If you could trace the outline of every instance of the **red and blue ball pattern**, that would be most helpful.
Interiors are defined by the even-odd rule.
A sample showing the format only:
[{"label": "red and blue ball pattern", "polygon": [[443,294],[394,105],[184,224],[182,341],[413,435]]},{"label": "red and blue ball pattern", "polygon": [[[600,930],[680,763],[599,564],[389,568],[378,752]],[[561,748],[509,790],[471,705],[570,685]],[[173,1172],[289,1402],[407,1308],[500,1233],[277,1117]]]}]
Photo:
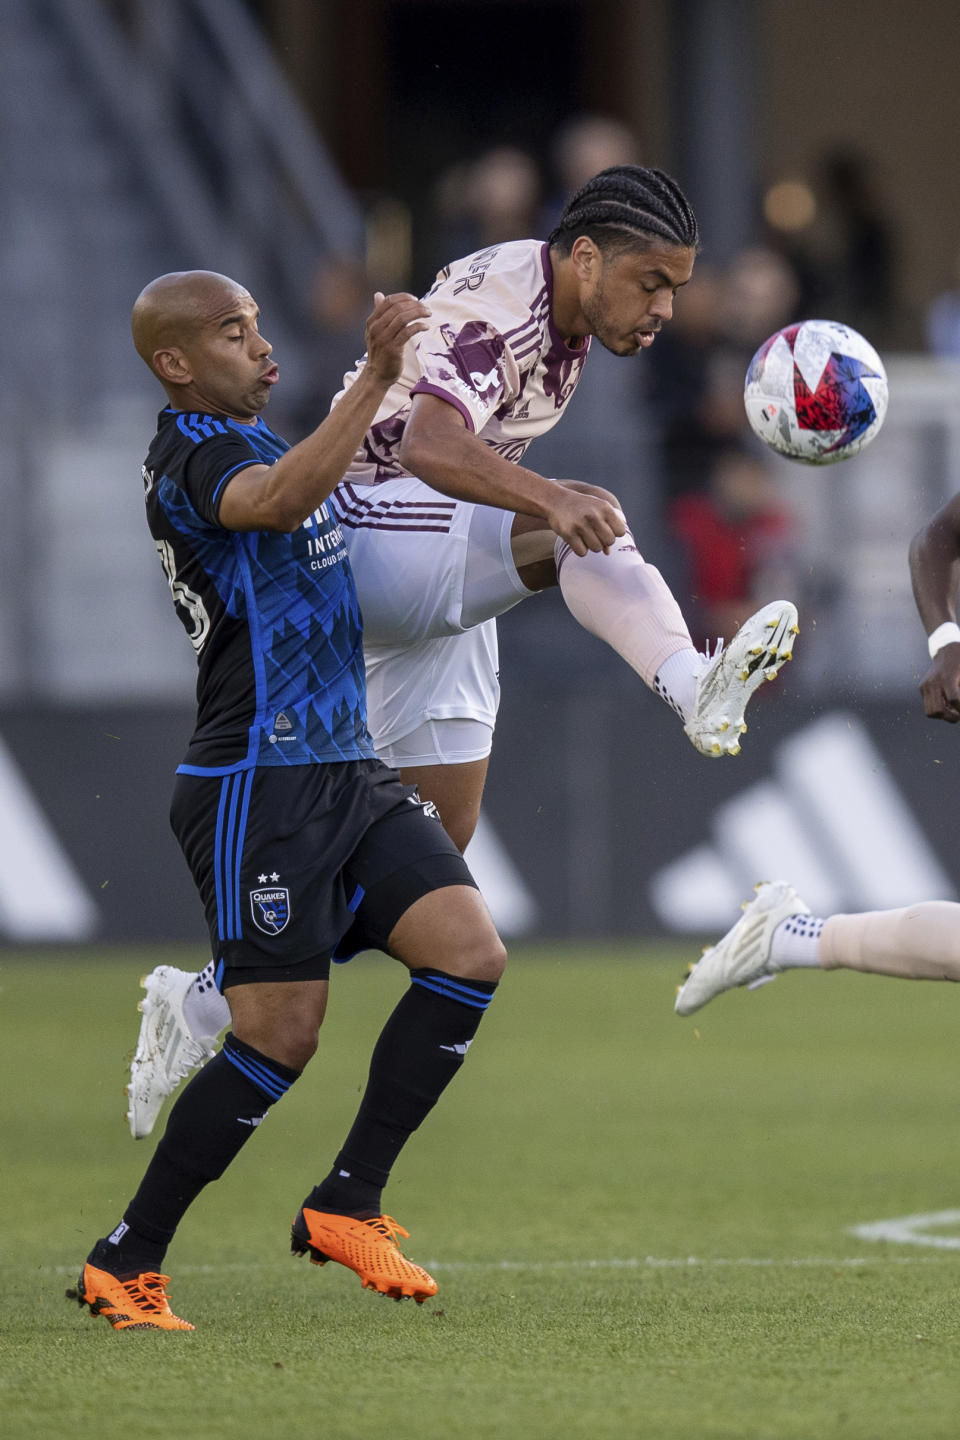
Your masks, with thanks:
[{"label": "red and blue ball pattern", "polygon": [[786,327],[766,340],[750,362],[745,385],[745,407],[753,432],[779,453],[805,463],[826,464],[858,454],[879,432],[886,412],[888,395],[886,374],[879,355],[863,337],[849,327],[830,321],[810,320]]}]

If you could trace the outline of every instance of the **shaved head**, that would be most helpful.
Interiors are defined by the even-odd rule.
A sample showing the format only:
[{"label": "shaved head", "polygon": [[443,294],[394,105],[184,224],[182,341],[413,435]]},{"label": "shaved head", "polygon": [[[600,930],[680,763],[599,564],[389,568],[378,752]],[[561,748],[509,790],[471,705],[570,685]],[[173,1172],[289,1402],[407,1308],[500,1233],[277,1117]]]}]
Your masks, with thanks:
[{"label": "shaved head", "polygon": [[156,372],[155,357],[157,351],[166,347],[188,345],[213,318],[238,299],[251,300],[244,286],[219,273],[201,270],[166,273],[149,283],[137,298],[132,311],[131,326],[135,348],[146,364]]},{"label": "shaved head", "polygon": [[273,347],[259,332],[259,308],[250,293],[236,281],[213,271],[195,270],[164,274],[145,286],[132,310],[131,327],[136,350],[162,385],[174,408],[226,414],[247,423],[264,408],[279,372],[269,358]]}]

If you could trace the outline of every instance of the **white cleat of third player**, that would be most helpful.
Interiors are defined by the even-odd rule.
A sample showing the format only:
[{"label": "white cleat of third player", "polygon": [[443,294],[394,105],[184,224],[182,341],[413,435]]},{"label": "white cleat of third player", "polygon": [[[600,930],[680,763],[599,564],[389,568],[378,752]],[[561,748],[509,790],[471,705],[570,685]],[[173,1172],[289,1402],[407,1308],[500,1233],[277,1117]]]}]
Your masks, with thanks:
[{"label": "white cleat of third player", "polygon": [[775,977],[779,970],[771,957],[773,934],[782,921],[794,915],[809,914],[810,910],[789,882],[760,882],[755,888],[755,897],[743,905],[743,914],[722,939],[706,950],[699,961],[692,965],[687,980],[678,989],[675,1004],[676,1013],[683,1016],[693,1014],[716,996],[734,987],[756,984]]},{"label": "white cleat of third player", "polygon": [[782,666],[792,658],[793,641],[798,631],[796,607],[790,601],[776,601],[765,606],[744,622],[731,641],[707,662],[698,680],[693,712],[684,726],[685,733],[699,751],[708,756],[737,755],[740,749],[740,737],[747,729],[744,716],[747,703],[761,683],[774,680]]},{"label": "white cleat of third player", "polygon": [[184,1078],[214,1055],[215,1036],[198,1039],[194,1037],[184,1017],[184,1000],[197,975],[171,966],[160,965],[140,982],[146,993],[139,1005],[142,1019],[127,1090],[128,1106],[127,1119],[134,1139],[144,1138],[150,1134],[164,1101]]}]

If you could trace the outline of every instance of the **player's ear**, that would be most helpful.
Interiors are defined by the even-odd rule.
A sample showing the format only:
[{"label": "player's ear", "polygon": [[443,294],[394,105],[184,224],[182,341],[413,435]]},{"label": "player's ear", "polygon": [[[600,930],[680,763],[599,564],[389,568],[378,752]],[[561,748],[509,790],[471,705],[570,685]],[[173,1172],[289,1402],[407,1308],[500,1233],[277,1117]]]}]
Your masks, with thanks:
[{"label": "player's ear", "polygon": [[185,355],[178,347],[167,347],[153,352],[153,369],[160,380],[166,383],[177,384],[189,383],[193,377]]},{"label": "player's ear", "polygon": [[595,279],[599,272],[600,264],[600,252],[595,242],[589,236],[583,235],[577,237],[573,244],[570,254],[575,271],[579,278],[586,280]]}]

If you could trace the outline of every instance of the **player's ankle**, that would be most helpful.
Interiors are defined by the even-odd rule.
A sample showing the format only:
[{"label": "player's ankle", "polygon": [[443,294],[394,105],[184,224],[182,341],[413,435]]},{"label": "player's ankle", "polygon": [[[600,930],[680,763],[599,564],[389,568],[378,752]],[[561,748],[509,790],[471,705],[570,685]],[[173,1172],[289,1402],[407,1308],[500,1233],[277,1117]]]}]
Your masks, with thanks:
[{"label": "player's ankle", "polygon": [[825,922],[822,918],[802,913],[787,917],[777,926],[771,938],[770,957],[772,966],[779,970],[798,968],[818,968],[820,963],[819,955],[820,935]]},{"label": "player's ankle", "polygon": [[657,672],[654,683],[655,692],[679,714],[684,723],[692,713],[695,701],[697,681],[706,663],[705,656],[691,647],[677,650],[665,660]]},{"label": "player's ankle", "polygon": [[382,1214],[382,1187],[339,1169],[335,1166],[328,1177],[314,1188],[303,1203],[303,1207],[325,1213],[339,1214],[362,1220],[373,1218]]}]

